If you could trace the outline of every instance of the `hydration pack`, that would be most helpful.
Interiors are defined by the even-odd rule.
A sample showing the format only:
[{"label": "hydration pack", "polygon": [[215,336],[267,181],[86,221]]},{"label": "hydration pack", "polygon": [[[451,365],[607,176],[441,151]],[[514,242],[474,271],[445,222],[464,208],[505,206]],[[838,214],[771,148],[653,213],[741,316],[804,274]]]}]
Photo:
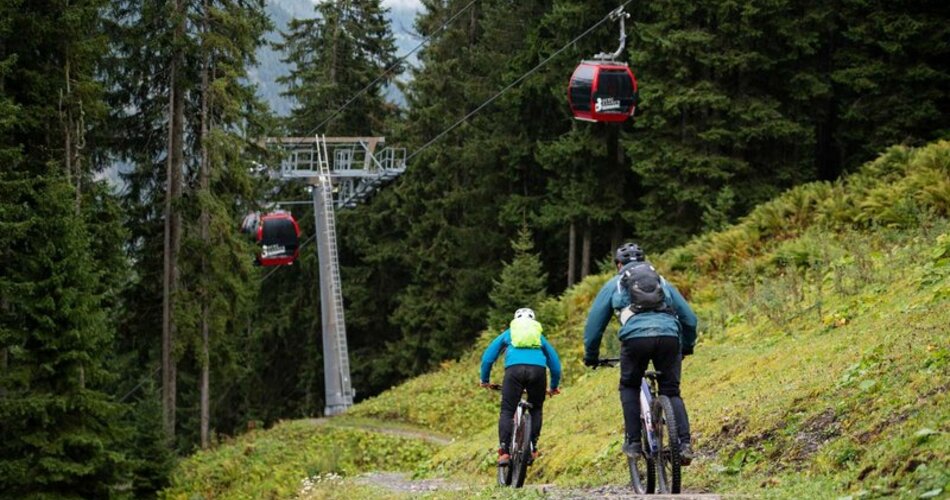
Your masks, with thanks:
[{"label": "hydration pack", "polygon": [[543,329],[542,325],[536,320],[528,318],[518,318],[510,321],[511,346],[518,348],[541,348],[541,337]]},{"label": "hydration pack", "polygon": [[620,312],[621,323],[624,324],[634,315],[645,312],[659,312],[671,314],[675,314],[672,308],[667,304],[664,289],[662,285],[662,279],[651,264],[645,261],[634,261],[621,268],[618,283],[618,287],[626,290],[630,300],[630,305]]}]

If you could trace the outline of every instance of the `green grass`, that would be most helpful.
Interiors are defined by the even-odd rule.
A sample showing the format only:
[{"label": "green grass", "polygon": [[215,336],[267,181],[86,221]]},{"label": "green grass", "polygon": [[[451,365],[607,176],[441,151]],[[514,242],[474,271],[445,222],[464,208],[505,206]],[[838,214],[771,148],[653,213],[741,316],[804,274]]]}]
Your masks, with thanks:
[{"label": "green grass", "polygon": [[[764,205],[730,228],[700,237],[655,259],[666,276],[684,291],[701,320],[697,353],[684,362],[683,391],[701,458],[686,470],[684,484],[690,490],[797,498],[947,497],[950,490],[950,375],[950,221],[950,142],[942,141],[920,149],[893,148],[842,182],[803,185]],[[538,309],[548,337],[560,352],[565,370],[564,394],[546,403],[541,460],[532,468],[530,481],[572,486],[622,484],[627,480],[620,452],[622,429],[616,369],[591,371],[581,365],[583,323],[593,297],[609,275],[592,276]],[[479,354],[494,333],[486,332],[466,355],[352,408],[350,417],[426,429],[456,438],[426,461],[400,463],[401,469],[425,476],[450,476],[473,486],[470,494],[490,497],[500,493],[487,485],[492,481],[498,396],[476,388]],[[191,487],[227,475],[231,455],[240,454],[240,446],[231,446],[185,462],[176,476],[176,491],[207,491]],[[377,462],[345,467],[341,463],[333,467],[287,468],[287,484],[294,485],[315,470],[370,470]],[[351,449],[353,436],[339,433],[320,445]],[[618,352],[614,331],[606,332],[603,355]],[[275,454],[255,461],[285,470],[282,456]],[[364,487],[347,480],[331,494]],[[295,441],[275,435],[274,447],[289,446]],[[492,379],[501,380],[499,366]]]},{"label": "green grass", "polygon": [[[766,492],[788,498],[834,494],[901,495],[910,497],[947,486],[950,451],[950,404],[946,401],[948,352],[946,336],[950,317],[946,263],[932,257],[950,241],[946,220],[924,229],[877,231],[873,237],[851,232],[836,234],[809,231],[803,238],[813,250],[834,254],[850,247],[868,260],[799,270],[785,269],[746,285],[741,274],[715,284],[696,305],[708,315],[724,318],[721,324],[706,324],[702,343],[684,365],[684,393],[702,458],[687,470],[685,484],[690,490],[762,494]],[[580,374],[563,395],[546,403],[546,421],[541,443],[544,456],[532,471],[533,481],[575,485],[617,484],[626,481],[620,454],[622,427],[615,369]],[[495,431],[487,418],[483,432],[439,451],[427,467],[432,474],[491,475]],[[573,343],[581,343],[581,331],[575,331]]]},{"label": "green grass", "polygon": [[323,424],[313,420],[300,420],[281,423],[266,431],[253,431],[210,451],[199,452],[180,463],[173,476],[171,486],[163,492],[166,498],[178,499],[203,498],[285,498],[294,496],[301,488],[303,480],[334,474],[344,477],[371,470],[414,470],[431,455],[435,447],[424,440],[336,425]]}]

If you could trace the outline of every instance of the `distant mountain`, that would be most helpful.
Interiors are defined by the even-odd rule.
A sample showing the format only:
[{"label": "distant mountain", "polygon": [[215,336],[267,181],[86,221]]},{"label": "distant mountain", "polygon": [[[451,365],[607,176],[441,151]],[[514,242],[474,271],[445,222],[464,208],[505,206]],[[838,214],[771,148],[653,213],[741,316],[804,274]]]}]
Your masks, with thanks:
[{"label": "distant mountain", "polygon": [[[272,44],[281,40],[281,32],[286,31],[289,22],[295,18],[308,18],[316,16],[313,0],[268,0],[265,9],[274,26],[274,30],[266,35],[266,44],[259,49],[257,54],[258,64],[248,72],[249,79],[258,86],[258,95],[264,99],[275,113],[281,116],[288,115],[293,106],[293,101],[280,95],[283,89],[276,79],[289,73],[291,66],[281,61],[282,55],[273,48]],[[417,46],[420,40],[413,33],[413,25],[416,14],[422,8],[420,0],[386,0],[382,3],[390,9],[390,19],[397,46],[397,55],[402,56]],[[401,105],[405,103],[404,97],[394,86],[386,90],[390,100]],[[414,55],[408,61],[414,65],[417,61]]]}]

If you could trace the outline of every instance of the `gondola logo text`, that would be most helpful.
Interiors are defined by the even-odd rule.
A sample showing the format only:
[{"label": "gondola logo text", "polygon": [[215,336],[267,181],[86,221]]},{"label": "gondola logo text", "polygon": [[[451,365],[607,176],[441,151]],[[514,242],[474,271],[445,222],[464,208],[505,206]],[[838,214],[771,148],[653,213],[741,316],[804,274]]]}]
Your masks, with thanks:
[{"label": "gondola logo text", "polygon": [[597,98],[595,105],[595,112],[600,112],[614,110],[619,110],[621,106],[621,102],[616,99],[608,97],[609,98]]}]

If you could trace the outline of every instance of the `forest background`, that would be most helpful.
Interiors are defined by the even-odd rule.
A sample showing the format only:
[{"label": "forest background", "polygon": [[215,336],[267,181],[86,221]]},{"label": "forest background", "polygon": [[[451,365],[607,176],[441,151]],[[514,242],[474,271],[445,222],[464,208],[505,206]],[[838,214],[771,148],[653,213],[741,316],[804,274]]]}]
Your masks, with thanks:
[{"label": "forest background", "polygon": [[[380,135],[415,154],[405,174],[364,206],[340,212],[338,226],[354,387],[364,399],[454,357],[519,302],[560,292],[606,263],[611,248],[631,237],[656,254],[704,231],[721,228],[787,188],[810,180],[839,178],[892,144],[918,145],[948,135],[950,72],[950,5],[936,1],[891,2],[782,0],[700,1],[670,0],[633,4],[624,54],[641,83],[638,118],[620,127],[572,121],[565,97],[567,80],[578,60],[617,46],[616,26],[604,24],[459,127],[422,151],[420,147],[605,16],[618,3],[602,1],[425,0],[413,26],[419,37],[432,37],[410,62],[402,61],[386,8],[378,0],[322,2],[275,35],[271,6],[259,0],[0,0],[0,413],[0,490],[101,496],[123,491],[143,496],[162,487],[175,457],[256,425],[323,412],[323,387],[316,257],[309,246],[295,265],[273,272],[251,266],[255,247],[236,231],[242,217],[276,199],[306,199],[302,186],[279,186],[254,173],[258,164],[274,165],[274,156],[259,146],[261,137],[287,135]],[[277,81],[292,110],[284,117],[271,111],[250,79],[269,37],[291,70]],[[392,67],[365,95],[334,117],[344,102]],[[309,209],[295,207],[305,238],[313,220]],[[122,164],[120,182],[108,178]]]}]

